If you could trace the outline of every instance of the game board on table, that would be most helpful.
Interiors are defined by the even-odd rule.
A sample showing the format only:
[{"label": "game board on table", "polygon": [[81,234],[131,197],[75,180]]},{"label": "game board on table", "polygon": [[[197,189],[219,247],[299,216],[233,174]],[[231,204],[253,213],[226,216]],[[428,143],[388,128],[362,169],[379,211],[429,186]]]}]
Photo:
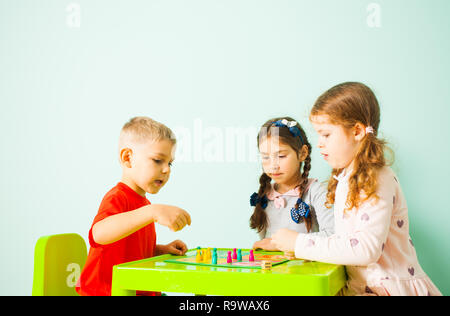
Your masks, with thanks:
[{"label": "game board on table", "polygon": [[261,269],[262,262],[270,262],[271,266],[275,266],[290,261],[283,256],[284,255],[253,252],[253,250],[234,249],[216,248],[202,248],[198,247],[196,251],[191,251],[187,253],[187,255],[179,258],[167,259],[165,262],[181,264],[207,266],[216,267],[239,268]]}]

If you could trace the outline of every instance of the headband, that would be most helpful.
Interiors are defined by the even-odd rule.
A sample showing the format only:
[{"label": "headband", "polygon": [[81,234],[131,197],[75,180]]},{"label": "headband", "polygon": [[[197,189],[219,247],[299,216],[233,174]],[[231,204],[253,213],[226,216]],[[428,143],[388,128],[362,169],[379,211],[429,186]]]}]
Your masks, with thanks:
[{"label": "headband", "polygon": [[287,127],[292,135],[295,137],[299,137],[302,143],[303,145],[304,143],[301,134],[301,133],[300,129],[296,126],[298,122],[294,121],[289,121],[285,119],[283,119],[281,120],[276,121],[272,124],[278,127]]}]

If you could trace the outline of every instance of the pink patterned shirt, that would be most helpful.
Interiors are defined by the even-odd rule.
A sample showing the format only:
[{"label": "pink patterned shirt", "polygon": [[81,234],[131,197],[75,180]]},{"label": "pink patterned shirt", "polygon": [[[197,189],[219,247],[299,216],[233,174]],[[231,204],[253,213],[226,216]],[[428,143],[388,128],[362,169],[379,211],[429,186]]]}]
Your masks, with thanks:
[{"label": "pink patterned shirt", "polygon": [[345,290],[346,295],[442,295],[422,269],[418,261],[414,245],[409,234],[409,225],[407,204],[396,176],[389,167],[384,167],[380,172],[378,181],[377,200],[372,199],[363,203],[360,207],[344,212],[348,191],[348,180],[351,172],[344,171],[337,177],[338,183],[336,189],[334,209],[335,215],[335,234],[328,237],[299,234],[296,241],[295,254],[297,258],[312,260],[329,263],[345,265],[348,276],[347,286]]}]

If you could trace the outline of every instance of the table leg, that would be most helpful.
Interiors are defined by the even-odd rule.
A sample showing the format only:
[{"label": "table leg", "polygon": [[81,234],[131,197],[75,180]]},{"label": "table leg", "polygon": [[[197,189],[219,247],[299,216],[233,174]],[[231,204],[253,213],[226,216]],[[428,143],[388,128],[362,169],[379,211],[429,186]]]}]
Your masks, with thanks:
[{"label": "table leg", "polygon": [[121,285],[119,271],[116,270],[116,266],[113,269],[113,275],[111,289],[111,296],[136,296],[136,290],[132,290],[123,288]]}]

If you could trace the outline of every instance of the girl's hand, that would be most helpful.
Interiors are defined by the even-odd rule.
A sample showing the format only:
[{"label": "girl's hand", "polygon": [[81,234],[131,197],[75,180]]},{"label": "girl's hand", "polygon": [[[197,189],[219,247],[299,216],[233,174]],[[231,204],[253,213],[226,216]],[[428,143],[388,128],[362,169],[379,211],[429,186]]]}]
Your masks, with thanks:
[{"label": "girl's hand", "polygon": [[279,230],[273,235],[272,236],[272,244],[273,244],[279,249],[284,252],[295,252],[295,245],[298,234],[296,231],[289,230],[289,229],[284,228]]},{"label": "girl's hand", "polygon": [[164,250],[163,250],[165,254],[169,254],[178,255],[180,256],[185,254],[188,249],[187,248],[186,244],[180,240],[176,240],[164,246]]},{"label": "girl's hand", "polygon": [[262,249],[268,251],[278,251],[278,248],[272,243],[271,238],[266,238],[264,239],[263,239],[254,243],[253,248],[254,249]]}]

